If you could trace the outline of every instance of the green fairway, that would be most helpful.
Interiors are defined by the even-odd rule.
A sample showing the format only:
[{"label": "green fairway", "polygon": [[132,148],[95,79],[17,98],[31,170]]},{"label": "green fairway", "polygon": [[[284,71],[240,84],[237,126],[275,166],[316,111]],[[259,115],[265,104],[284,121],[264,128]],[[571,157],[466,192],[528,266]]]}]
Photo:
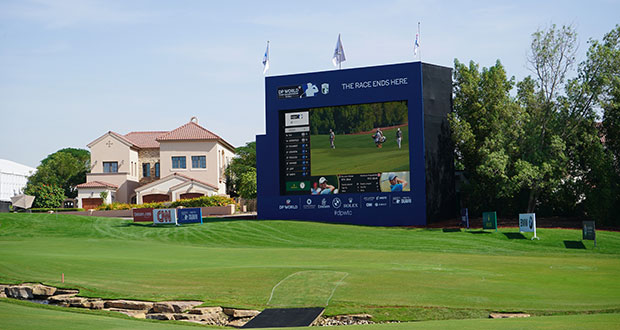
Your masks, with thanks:
[{"label": "green fairway", "polygon": [[335,142],[336,149],[330,148],[329,135],[310,135],[311,149],[311,176],[317,176],[343,174],[357,174],[386,172],[409,171],[408,125],[401,128],[403,135],[401,149],[399,149],[396,140],[396,129],[385,130],[384,135],[388,138],[381,148],[377,148],[370,134],[348,135],[336,135]]},{"label": "green fairway", "polygon": [[[210,219],[203,225],[196,224],[179,227],[154,227],[119,219],[42,214],[0,214],[0,283],[16,283],[30,281],[81,289],[81,295],[101,297],[156,300],[199,299],[207,304],[260,309],[277,306],[315,306],[325,301],[327,315],[368,312],[378,320],[407,320],[483,318],[491,311],[524,311],[539,315],[609,311],[620,311],[620,283],[616,280],[620,270],[620,233],[597,231],[598,246],[595,250],[591,241],[583,242],[585,249],[566,248],[580,246],[581,230],[538,229],[539,241],[531,241],[529,232],[520,237],[516,229],[502,229],[498,232],[466,231],[451,232],[434,229],[381,228],[284,221],[225,221]],[[60,274],[65,273],[65,284],[60,283]]]}]

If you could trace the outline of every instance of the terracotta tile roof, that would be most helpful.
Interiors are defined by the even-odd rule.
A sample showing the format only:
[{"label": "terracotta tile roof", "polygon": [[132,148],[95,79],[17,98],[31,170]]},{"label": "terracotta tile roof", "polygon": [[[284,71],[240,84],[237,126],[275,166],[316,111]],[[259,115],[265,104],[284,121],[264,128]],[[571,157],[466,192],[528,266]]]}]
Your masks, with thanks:
[{"label": "terracotta tile roof", "polygon": [[124,136],[127,140],[131,141],[134,145],[140,148],[159,148],[159,143],[156,139],[160,136],[169,132],[167,131],[147,131],[145,132],[130,132]]},{"label": "terracotta tile roof", "polygon": [[215,140],[221,143],[232,151],[236,148],[216,134],[197,124],[196,122],[191,121],[186,124],[160,136],[155,140],[160,141],[172,141],[195,140]]},{"label": "terracotta tile roof", "polygon": [[118,186],[116,185],[105,182],[99,181],[93,181],[84,183],[76,185],[76,188],[111,188],[118,189]]},{"label": "terracotta tile roof", "polygon": [[190,121],[186,124],[171,131],[160,136],[155,140],[160,141],[185,140],[217,140],[221,139],[220,137],[210,131],[195,123]]}]

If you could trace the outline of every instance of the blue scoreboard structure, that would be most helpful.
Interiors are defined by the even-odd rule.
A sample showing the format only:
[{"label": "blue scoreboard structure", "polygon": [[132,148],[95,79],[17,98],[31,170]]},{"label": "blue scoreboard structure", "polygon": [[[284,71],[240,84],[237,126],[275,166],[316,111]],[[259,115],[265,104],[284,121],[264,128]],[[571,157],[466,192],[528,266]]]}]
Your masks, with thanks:
[{"label": "blue scoreboard structure", "polygon": [[454,188],[453,149],[446,116],[452,109],[452,90],[451,69],[419,62],[271,77],[266,77],[266,134],[257,136],[257,206],[259,219],[287,219],[384,226],[424,225],[438,219],[455,217],[457,212]]}]

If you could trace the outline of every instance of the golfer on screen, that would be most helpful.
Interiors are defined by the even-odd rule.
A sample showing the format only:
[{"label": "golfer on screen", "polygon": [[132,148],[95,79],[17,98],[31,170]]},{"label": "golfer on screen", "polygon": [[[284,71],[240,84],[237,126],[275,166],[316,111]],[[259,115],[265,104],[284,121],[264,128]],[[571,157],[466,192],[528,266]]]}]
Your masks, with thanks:
[{"label": "golfer on screen", "polygon": [[335,138],[335,134],[331,128],[330,130],[329,139],[330,141],[330,145],[332,149],[335,149],[335,145],[334,142]]},{"label": "golfer on screen", "polygon": [[336,188],[332,185],[329,185],[326,178],[325,177],[321,177],[319,180],[319,186],[321,189],[320,194],[330,194],[335,193]]},{"label": "golfer on screen", "polygon": [[390,183],[390,188],[391,192],[402,192],[405,187],[406,187],[408,183],[404,180],[397,177],[394,173],[390,173],[388,177],[388,179]]}]

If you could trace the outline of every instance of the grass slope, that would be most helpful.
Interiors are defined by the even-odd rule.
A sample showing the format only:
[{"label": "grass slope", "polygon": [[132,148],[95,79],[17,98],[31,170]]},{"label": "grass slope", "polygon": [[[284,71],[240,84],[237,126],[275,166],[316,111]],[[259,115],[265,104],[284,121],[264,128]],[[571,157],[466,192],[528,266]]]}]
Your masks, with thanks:
[{"label": "grass slope", "polygon": [[205,224],[179,227],[153,227],[118,219],[41,214],[0,214],[0,282],[9,283],[36,281],[59,286],[60,274],[65,273],[65,287],[80,287],[82,295],[109,298],[127,298],[156,300],[179,299],[198,299],[214,305],[260,308],[275,306],[310,306],[329,301],[326,314],[369,312],[378,320],[413,320],[486,317],[489,311],[527,311],[539,315],[620,310],[620,284],[616,279],[620,271],[620,233],[599,231],[597,249],[588,241],[584,242],[586,249],[567,249],[565,242],[580,241],[580,230],[538,229],[539,241],[518,238],[517,229],[503,229],[500,233],[476,231],[445,232],[441,230],[396,228],[377,228],[302,222],[270,221],[209,221]]},{"label": "grass slope", "polygon": [[[104,329],[163,329],[188,330],[197,328],[188,324],[155,321],[135,320],[121,316],[107,317],[102,313],[92,312],[83,312],[77,313],[64,308],[52,308],[23,303],[8,302],[0,299],[0,324],[5,330],[38,329],[87,329],[91,330]],[[520,319],[502,319],[430,321],[426,322],[382,324],[359,326],[349,326],[344,329],[381,330],[428,329],[525,329],[615,329],[620,322],[620,314],[598,314],[596,315],[580,315],[539,317]],[[294,330],[300,328],[276,328],[282,330]],[[113,316],[111,312],[108,316]]]},{"label": "grass slope", "polygon": [[346,174],[356,174],[386,172],[409,171],[408,125],[401,128],[404,134],[400,150],[396,141],[396,129],[391,129],[383,132],[387,139],[382,148],[377,148],[370,134],[352,135],[336,135],[335,142],[336,149],[331,149],[329,141],[329,135],[311,135],[311,176]]}]

